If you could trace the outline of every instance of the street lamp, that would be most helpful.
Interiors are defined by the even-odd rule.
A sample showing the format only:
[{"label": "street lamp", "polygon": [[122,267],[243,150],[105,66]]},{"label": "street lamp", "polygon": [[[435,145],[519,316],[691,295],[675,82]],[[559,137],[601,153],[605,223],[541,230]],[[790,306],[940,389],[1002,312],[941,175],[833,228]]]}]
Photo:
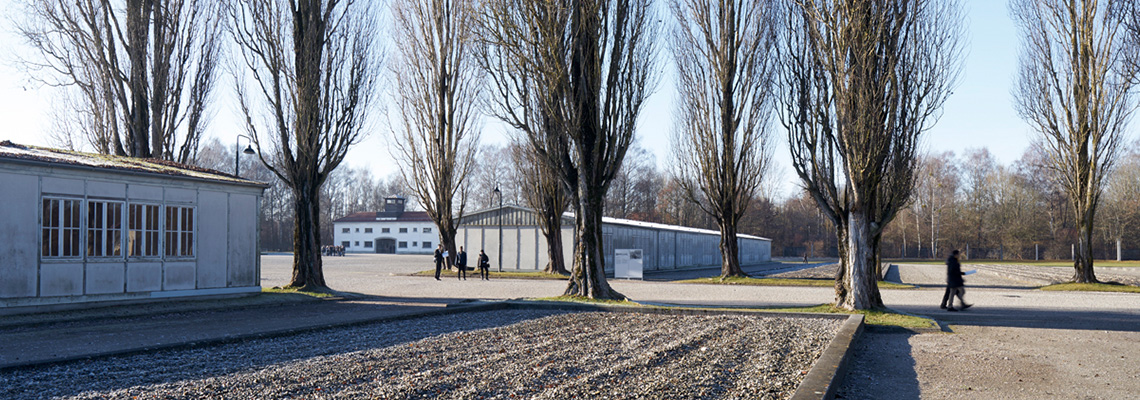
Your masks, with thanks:
[{"label": "street lamp", "polygon": [[498,187],[494,187],[493,193],[499,196],[498,222],[499,236],[498,268],[498,272],[502,273],[502,250],[503,246],[502,221],[502,193]]},{"label": "street lamp", "polygon": [[[242,153],[249,155],[256,154],[251,146],[252,140],[250,137],[244,135],[238,134],[238,138],[235,142],[235,169],[234,167],[235,172],[234,175],[240,178],[240,172],[239,155]],[[246,138],[249,143],[244,151],[239,152],[240,146],[240,138]]]}]

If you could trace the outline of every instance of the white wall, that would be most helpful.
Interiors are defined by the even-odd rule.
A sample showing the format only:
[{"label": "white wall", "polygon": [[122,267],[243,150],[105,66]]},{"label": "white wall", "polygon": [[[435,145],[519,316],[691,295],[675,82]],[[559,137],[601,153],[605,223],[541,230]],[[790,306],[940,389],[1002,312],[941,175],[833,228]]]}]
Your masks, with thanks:
[{"label": "white wall", "polygon": [[[350,245],[346,247],[346,252],[359,253],[376,253],[376,239],[389,238],[397,241],[396,254],[432,254],[440,242],[438,232],[434,224],[429,221],[403,222],[399,221],[376,221],[374,222],[334,222],[334,241],[330,245],[342,245],[342,242],[348,241]],[[399,248],[399,242],[407,242],[407,248]],[[407,233],[400,233],[399,228],[407,228]],[[430,243],[429,248],[423,248],[424,241]],[[383,228],[389,228],[389,233],[383,233]],[[342,232],[344,228],[349,228],[349,233]],[[369,228],[373,228],[371,233],[365,232]],[[372,243],[372,247],[367,247],[365,243]],[[430,229],[429,233],[424,233],[425,228]]]},{"label": "white wall", "polygon": [[[257,215],[262,188],[192,180],[174,177],[68,167],[35,165],[0,161],[0,239],[0,309],[15,307],[163,297],[253,292],[259,291]],[[108,200],[123,202],[123,256],[98,258],[84,256],[66,260],[41,257],[41,202],[44,195],[85,201]],[[190,206],[195,208],[194,256],[178,258],[155,257],[143,259],[125,257],[127,204],[145,201],[150,204]],[[81,225],[81,243],[87,239],[84,221]],[[86,220],[86,203],[81,203],[82,221]]]}]

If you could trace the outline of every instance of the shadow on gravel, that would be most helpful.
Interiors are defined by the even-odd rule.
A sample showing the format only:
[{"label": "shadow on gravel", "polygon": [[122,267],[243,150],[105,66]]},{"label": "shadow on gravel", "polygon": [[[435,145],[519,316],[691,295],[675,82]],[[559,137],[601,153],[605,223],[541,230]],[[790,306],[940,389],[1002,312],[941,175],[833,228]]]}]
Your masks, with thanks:
[{"label": "shadow on gravel", "polygon": [[[0,399],[31,399],[75,396],[92,391],[104,393],[140,385],[175,384],[180,381],[200,379],[260,369],[279,363],[388,347],[455,332],[499,327],[560,313],[556,311],[497,310],[484,312],[462,312],[435,316],[404,318],[393,321],[365,323],[342,327],[325,328],[268,337],[238,340],[218,344],[192,345],[163,350],[141,352],[127,355],[99,357],[84,360],[10,369],[0,371]],[[407,300],[422,303],[431,299],[404,299],[384,298],[389,301]],[[325,312],[337,312],[327,308]]]},{"label": "shadow on gravel", "polygon": [[836,394],[836,399],[920,399],[920,385],[915,369],[916,363],[911,354],[910,337],[919,334],[906,329],[868,325],[857,340],[852,358],[853,363]]},{"label": "shadow on gravel", "polygon": [[892,308],[910,313],[928,316],[937,320],[943,325],[962,325],[1031,328],[1140,332],[1140,313],[1093,311],[1042,310],[1030,310],[1019,308],[1007,308],[987,306],[979,306],[957,312],[950,312],[931,307],[916,307],[894,306]]}]

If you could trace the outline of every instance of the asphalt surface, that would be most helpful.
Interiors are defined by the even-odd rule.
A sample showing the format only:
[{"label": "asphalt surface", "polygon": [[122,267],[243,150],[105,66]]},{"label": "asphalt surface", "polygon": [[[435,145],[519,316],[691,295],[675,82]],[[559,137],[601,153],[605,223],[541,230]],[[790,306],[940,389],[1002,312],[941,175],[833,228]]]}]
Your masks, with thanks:
[{"label": "asphalt surface", "polygon": [[[253,336],[266,336],[408,315],[472,299],[487,300],[558,296],[566,288],[566,281],[547,280],[500,279],[493,270],[489,282],[470,275],[465,282],[446,272],[442,280],[410,274],[432,268],[430,256],[351,255],[325,258],[325,276],[330,287],[351,294],[345,299],[317,301],[287,301],[267,304],[237,299],[200,303],[122,306],[100,310],[5,317],[0,324],[0,375],[5,368],[186,345],[190,343],[209,343]],[[901,265],[890,275],[903,282],[918,285],[918,289],[881,291],[885,304],[894,310],[936,318],[947,332],[971,332],[982,340],[1009,330],[1032,329],[1034,333],[1053,332],[1080,337],[1082,332],[1109,331],[1131,336],[1140,331],[1140,295],[1132,294],[1073,292],[1048,292],[1032,290],[1034,283],[984,272],[968,276],[966,299],[975,306],[965,312],[952,313],[937,309],[943,292],[944,267],[936,265]],[[667,281],[717,275],[716,269],[649,275],[645,281],[611,280],[612,287],[634,300],[662,304],[705,306],[771,307],[810,306],[833,302],[834,292],[831,287],[795,287],[676,284]],[[291,273],[291,255],[267,255],[262,257],[262,287],[273,287],[287,283]],[[938,382],[923,382],[918,375],[902,374],[902,384],[911,390],[896,393],[920,393],[921,397],[940,398],[962,396],[970,392],[939,391]],[[929,368],[912,353],[914,346],[888,346],[894,357],[909,360],[912,372]],[[749,267],[750,273],[771,273],[815,265],[762,265]],[[1140,359],[1140,342],[1112,343],[1133,360]],[[1068,365],[1070,359],[1054,357],[1053,362]],[[902,339],[931,338],[928,333]],[[1079,364],[1080,354],[1074,354],[1071,363]],[[1137,368],[1132,360],[1125,373]],[[1114,398],[1093,393],[1092,398]]]}]

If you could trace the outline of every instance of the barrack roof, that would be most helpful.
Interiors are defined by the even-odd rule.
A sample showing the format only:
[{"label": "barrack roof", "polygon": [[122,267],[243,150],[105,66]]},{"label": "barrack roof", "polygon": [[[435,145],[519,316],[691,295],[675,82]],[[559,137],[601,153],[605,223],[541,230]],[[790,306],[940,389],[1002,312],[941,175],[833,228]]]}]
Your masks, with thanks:
[{"label": "barrack roof", "polygon": [[219,171],[158,159],[148,159],[88,153],[44,147],[16,144],[6,140],[0,142],[0,160],[21,161],[31,163],[44,163],[77,168],[102,169],[167,176],[183,177],[192,179],[266,188],[268,184],[241,178]]},{"label": "barrack roof", "polygon": [[430,222],[432,221],[426,212],[418,211],[407,211],[396,217],[379,217],[377,212],[360,212],[351,214],[333,221],[334,223],[339,222]]},{"label": "barrack roof", "polygon": [[[602,217],[602,224],[620,225],[679,232],[686,232],[715,235],[719,236],[720,232],[716,230],[712,230],[674,225],[608,217]],[[464,216],[465,219],[484,213],[495,212],[501,208],[495,207],[470,213]],[[512,209],[521,210],[534,213],[536,211],[530,208],[517,205],[503,205],[501,209]],[[753,239],[758,240],[771,241],[771,239],[753,235],[741,234],[737,234],[737,238]],[[571,212],[566,212],[562,215],[564,219],[574,220],[575,214]]]}]

